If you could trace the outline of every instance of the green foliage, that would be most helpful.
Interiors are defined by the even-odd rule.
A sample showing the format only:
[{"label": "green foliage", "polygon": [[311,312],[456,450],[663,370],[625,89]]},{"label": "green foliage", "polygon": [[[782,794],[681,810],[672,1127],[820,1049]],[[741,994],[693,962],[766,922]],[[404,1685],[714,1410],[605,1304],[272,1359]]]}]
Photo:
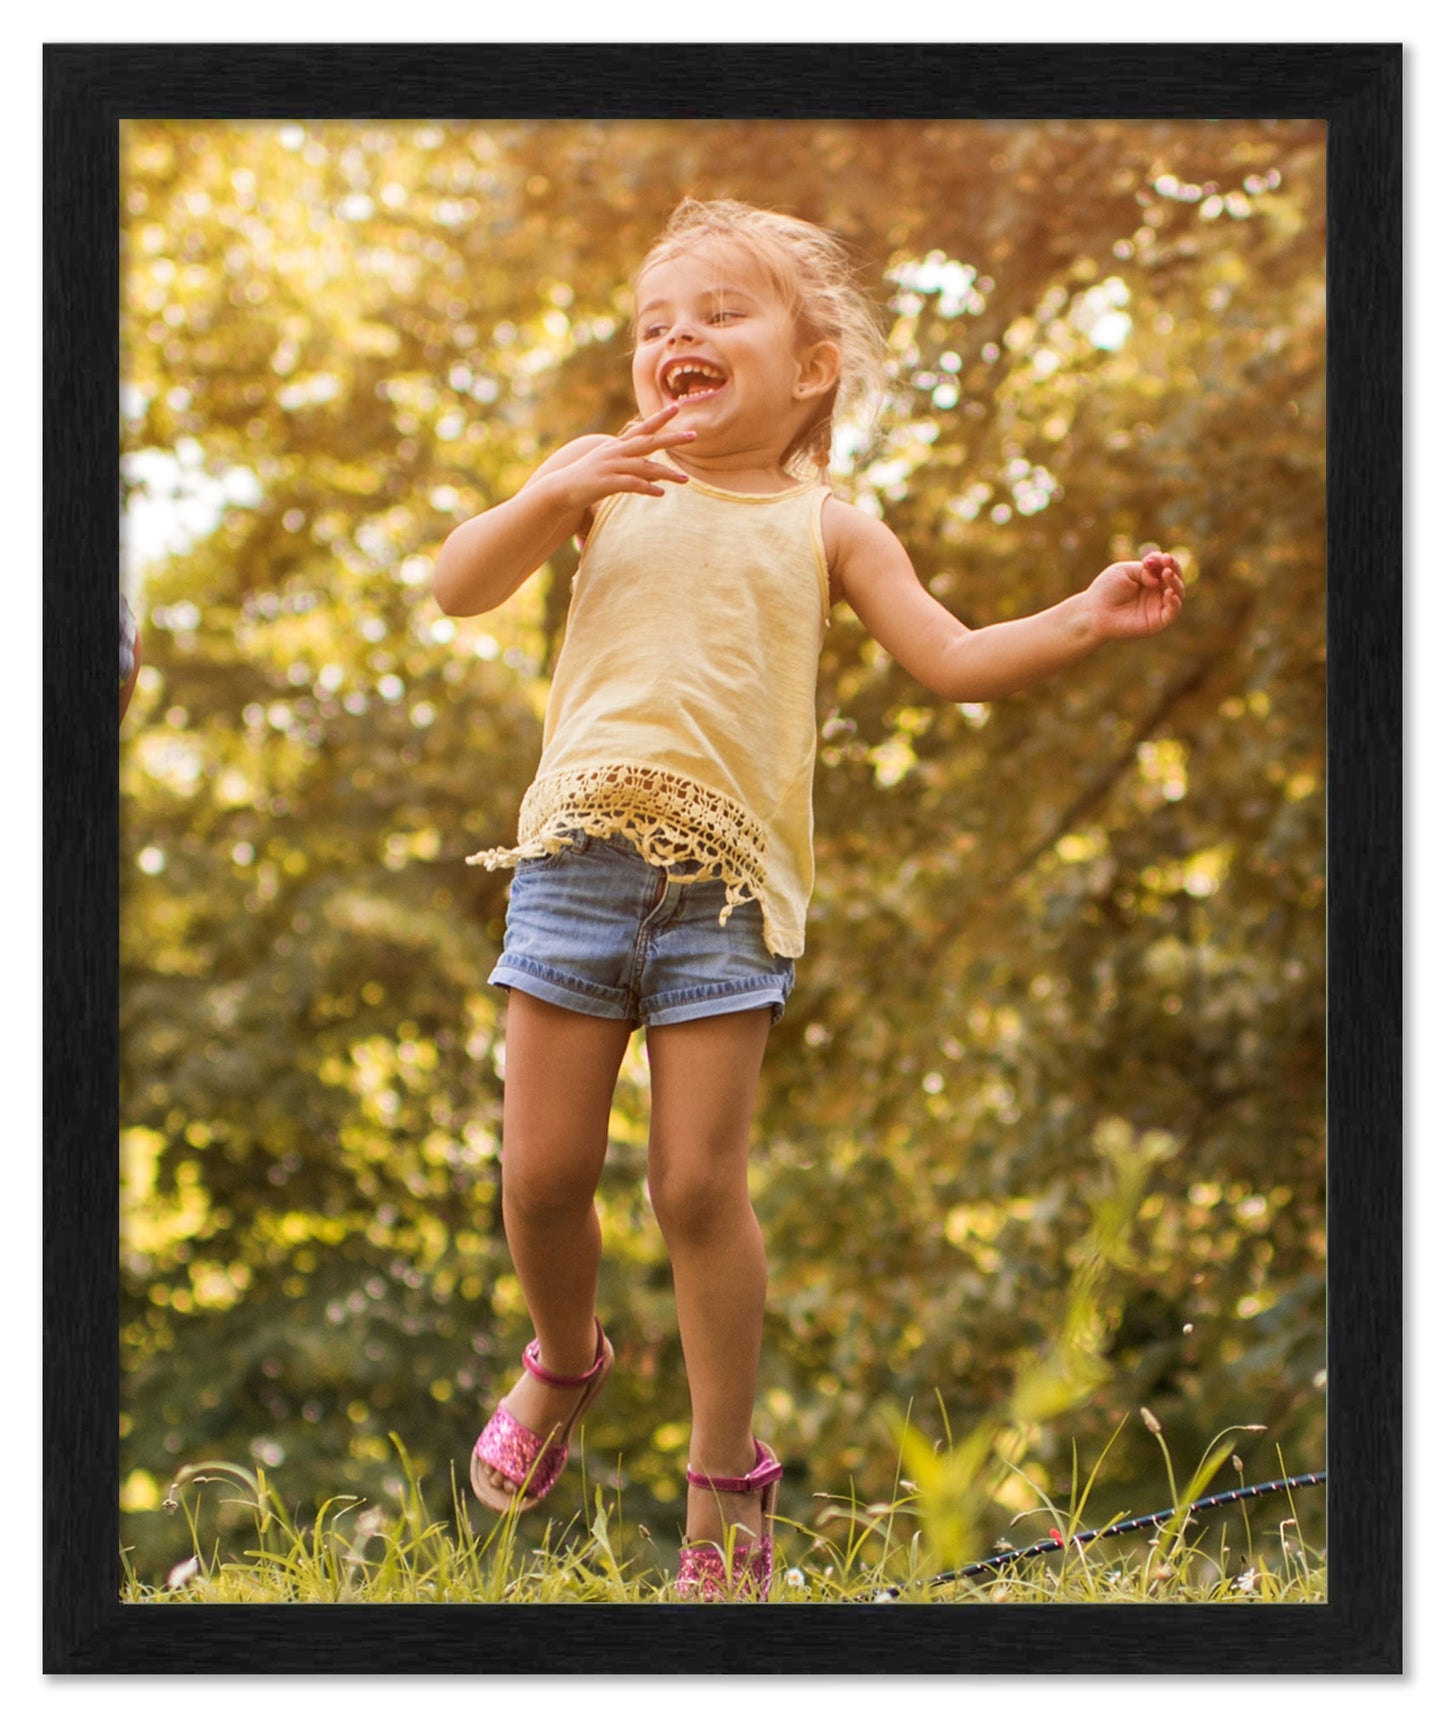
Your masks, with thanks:
[{"label": "green foliage", "polygon": [[[1122,1122],[1101,1126],[1094,1142],[1107,1168],[1107,1182],[1092,1195],[1090,1230],[1077,1253],[1057,1328],[1035,1354],[1024,1357],[1002,1411],[980,1417],[961,1443],[937,1449],[911,1424],[892,1418],[937,1571],[979,1558],[991,1501],[1005,1487],[1007,1471],[1025,1479],[1009,1456],[1023,1457],[1049,1422],[1066,1422],[1106,1390],[1112,1371],[1100,1352],[1106,1332],[1118,1325],[1133,1257],[1127,1243],[1151,1166],[1173,1154],[1174,1140],[1158,1132],[1136,1141]],[[1201,1482],[1184,1501],[1185,1508],[1203,1492]],[[1218,1455],[1215,1466],[1230,1452],[1231,1444]],[[1178,1505],[1170,1466],[1171,1495]]]},{"label": "green foliage", "polygon": [[[455,1530],[432,1516],[403,1448],[397,1447],[407,1484],[393,1513],[375,1506],[358,1513],[355,1498],[330,1499],[307,1524],[294,1520],[264,1472],[216,1462],[182,1470],[167,1502],[189,1532],[190,1552],[158,1582],[144,1582],[126,1559],[121,1601],[132,1603],[674,1603],[673,1570],[644,1527],[627,1521],[620,1496],[595,1486],[590,1517],[548,1525],[541,1544],[527,1551],[518,1541],[515,1516],[494,1517],[486,1537],[477,1537],[455,1497]],[[1180,1520],[1138,1550],[1117,1540],[1074,1543],[1097,1468],[1081,1494],[1075,1486],[1067,1513],[1040,1492],[1038,1513],[1051,1520],[1062,1555],[1040,1562],[1041,1551],[965,1577],[961,1566],[939,1569],[925,1556],[908,1494],[868,1507],[830,1505],[813,1534],[784,1518],[779,1525],[773,1602],[1325,1602],[1325,1563],[1293,1516],[1258,1534],[1243,1502],[1234,1521],[1210,1532]]]},{"label": "green foliage", "polygon": [[[819,695],[818,886],[797,992],[773,1038],[758,1121],[754,1190],[773,1265],[758,1431],[781,1448],[797,1495],[889,1496],[898,1460],[885,1405],[930,1444],[1005,1426],[969,1531],[986,1539],[1127,1420],[1096,1501],[1124,1509],[1155,1448],[1132,1414],[1147,1402],[1177,1449],[1203,1449],[1220,1421],[1265,1422],[1293,1468],[1322,1465],[1324,1331],[1324,133],[1311,122],[617,122],[214,124],[139,121],[123,131],[124,476],[145,666],[122,734],[122,1502],[138,1580],[153,1584],[184,1548],[183,1523],[159,1507],[178,1468],[210,1461],[260,1468],[301,1526],[339,1494],[398,1508],[415,1487],[436,1518],[527,1333],[496,1197],[503,1020],[484,979],[502,936],[506,878],[463,866],[465,853],[507,839],[530,774],[573,561],[564,552],[501,612],[456,623],[428,600],[429,558],[454,523],[506,494],[559,441],[627,418],[627,275],[680,194],[729,194],[788,208],[840,230],[890,315],[895,389],[873,444],[847,449],[838,486],[898,530],[929,587],[971,625],[1046,606],[1149,542],[1178,555],[1191,585],[1184,620],[1156,644],[1110,650],[1042,690],[991,707],[942,706],[904,676],[841,609],[829,631]],[[640,1050],[625,1065],[603,1191],[603,1311],[620,1364],[588,1428],[589,1459],[659,1546],[677,1542],[687,1406],[667,1265],[642,1189],[649,1093]],[[140,567],[144,501],[170,485],[213,509],[185,545]],[[1057,1391],[1023,1411],[1014,1393],[1053,1366]],[[1129,1220],[1101,1230],[1097,1212],[1116,1194]],[[529,1515],[516,1544],[539,1548],[549,1527]]]}]

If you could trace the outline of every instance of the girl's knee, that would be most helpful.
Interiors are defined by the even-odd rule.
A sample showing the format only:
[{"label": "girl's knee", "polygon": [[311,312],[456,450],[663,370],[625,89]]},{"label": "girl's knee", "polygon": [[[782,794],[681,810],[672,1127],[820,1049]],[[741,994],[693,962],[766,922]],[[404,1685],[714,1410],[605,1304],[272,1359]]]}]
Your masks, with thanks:
[{"label": "girl's knee", "polygon": [[555,1163],[533,1163],[522,1153],[513,1154],[504,1150],[502,1166],[502,1191],[504,1218],[535,1223],[562,1222],[578,1219],[592,1209],[596,1189],[592,1175],[559,1168]]},{"label": "girl's knee", "polygon": [[648,1172],[648,1192],[665,1240],[671,1245],[715,1239],[738,1226],[754,1220],[748,1193],[745,1168],[686,1156],[653,1161]]}]

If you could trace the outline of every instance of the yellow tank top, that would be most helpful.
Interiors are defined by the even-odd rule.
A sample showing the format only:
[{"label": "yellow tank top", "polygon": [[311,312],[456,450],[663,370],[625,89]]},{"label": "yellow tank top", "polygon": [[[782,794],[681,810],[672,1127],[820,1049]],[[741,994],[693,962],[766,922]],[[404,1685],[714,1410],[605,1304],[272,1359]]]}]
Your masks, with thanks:
[{"label": "yellow tank top", "polygon": [[830,600],[820,517],[827,486],[809,482],[772,495],[734,494],[693,478],[686,484],[667,484],[664,496],[616,495],[599,506],[574,582],[564,638],[549,698],[539,770],[522,803],[517,847],[475,854],[469,861],[494,869],[557,850],[569,831],[626,836],[649,861],[694,879],[720,878],[728,885],[723,920],[745,899],[760,901],[768,950],[790,958],[801,954],[813,873],[812,841],[817,669]]}]

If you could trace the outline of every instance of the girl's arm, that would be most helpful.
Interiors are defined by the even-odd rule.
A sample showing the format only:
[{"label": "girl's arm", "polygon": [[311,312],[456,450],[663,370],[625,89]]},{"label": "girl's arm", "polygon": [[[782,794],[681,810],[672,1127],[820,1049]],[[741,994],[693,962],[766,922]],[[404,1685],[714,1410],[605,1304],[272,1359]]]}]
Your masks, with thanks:
[{"label": "girl's arm", "polygon": [[632,492],[661,496],[661,481],[687,481],[682,472],[649,460],[649,454],[693,439],[691,431],[666,431],[663,427],[679,407],[675,402],[617,437],[598,434],[583,436],[557,450],[535,471],[515,496],[458,526],[445,540],[434,564],[433,595],[445,614],[471,616],[499,606],[558,548],[575,535],[585,534],[594,505],[611,493]]},{"label": "girl's arm", "polygon": [[1159,553],[1109,566],[1086,589],[1037,614],[976,629],[966,627],[924,589],[901,542],[884,524],[855,508],[830,500],[823,513],[824,536],[835,588],[882,647],[927,688],[952,702],[988,702],[1028,687],[1085,658],[1107,640],[1150,636],[1171,624],[1181,610],[1185,589],[1173,556]]}]

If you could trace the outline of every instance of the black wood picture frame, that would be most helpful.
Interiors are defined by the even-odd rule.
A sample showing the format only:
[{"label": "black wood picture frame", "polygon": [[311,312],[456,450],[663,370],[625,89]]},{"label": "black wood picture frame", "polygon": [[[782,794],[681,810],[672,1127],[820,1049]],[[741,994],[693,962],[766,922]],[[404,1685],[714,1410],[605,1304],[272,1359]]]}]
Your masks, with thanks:
[{"label": "black wood picture frame", "polygon": [[[1402,1668],[1401,1332],[1402,50],[1398,45],[49,45],[44,52],[44,1668],[49,1674],[1161,1674],[1397,1673]],[[1322,118],[1328,125],[1330,1479],[1328,1496],[1329,1603],[1322,1605],[508,1607],[504,1629],[489,1628],[473,1609],[379,1606],[122,1606],[117,1591],[117,801],[115,748],[119,127],[129,117],[996,117]]]}]

